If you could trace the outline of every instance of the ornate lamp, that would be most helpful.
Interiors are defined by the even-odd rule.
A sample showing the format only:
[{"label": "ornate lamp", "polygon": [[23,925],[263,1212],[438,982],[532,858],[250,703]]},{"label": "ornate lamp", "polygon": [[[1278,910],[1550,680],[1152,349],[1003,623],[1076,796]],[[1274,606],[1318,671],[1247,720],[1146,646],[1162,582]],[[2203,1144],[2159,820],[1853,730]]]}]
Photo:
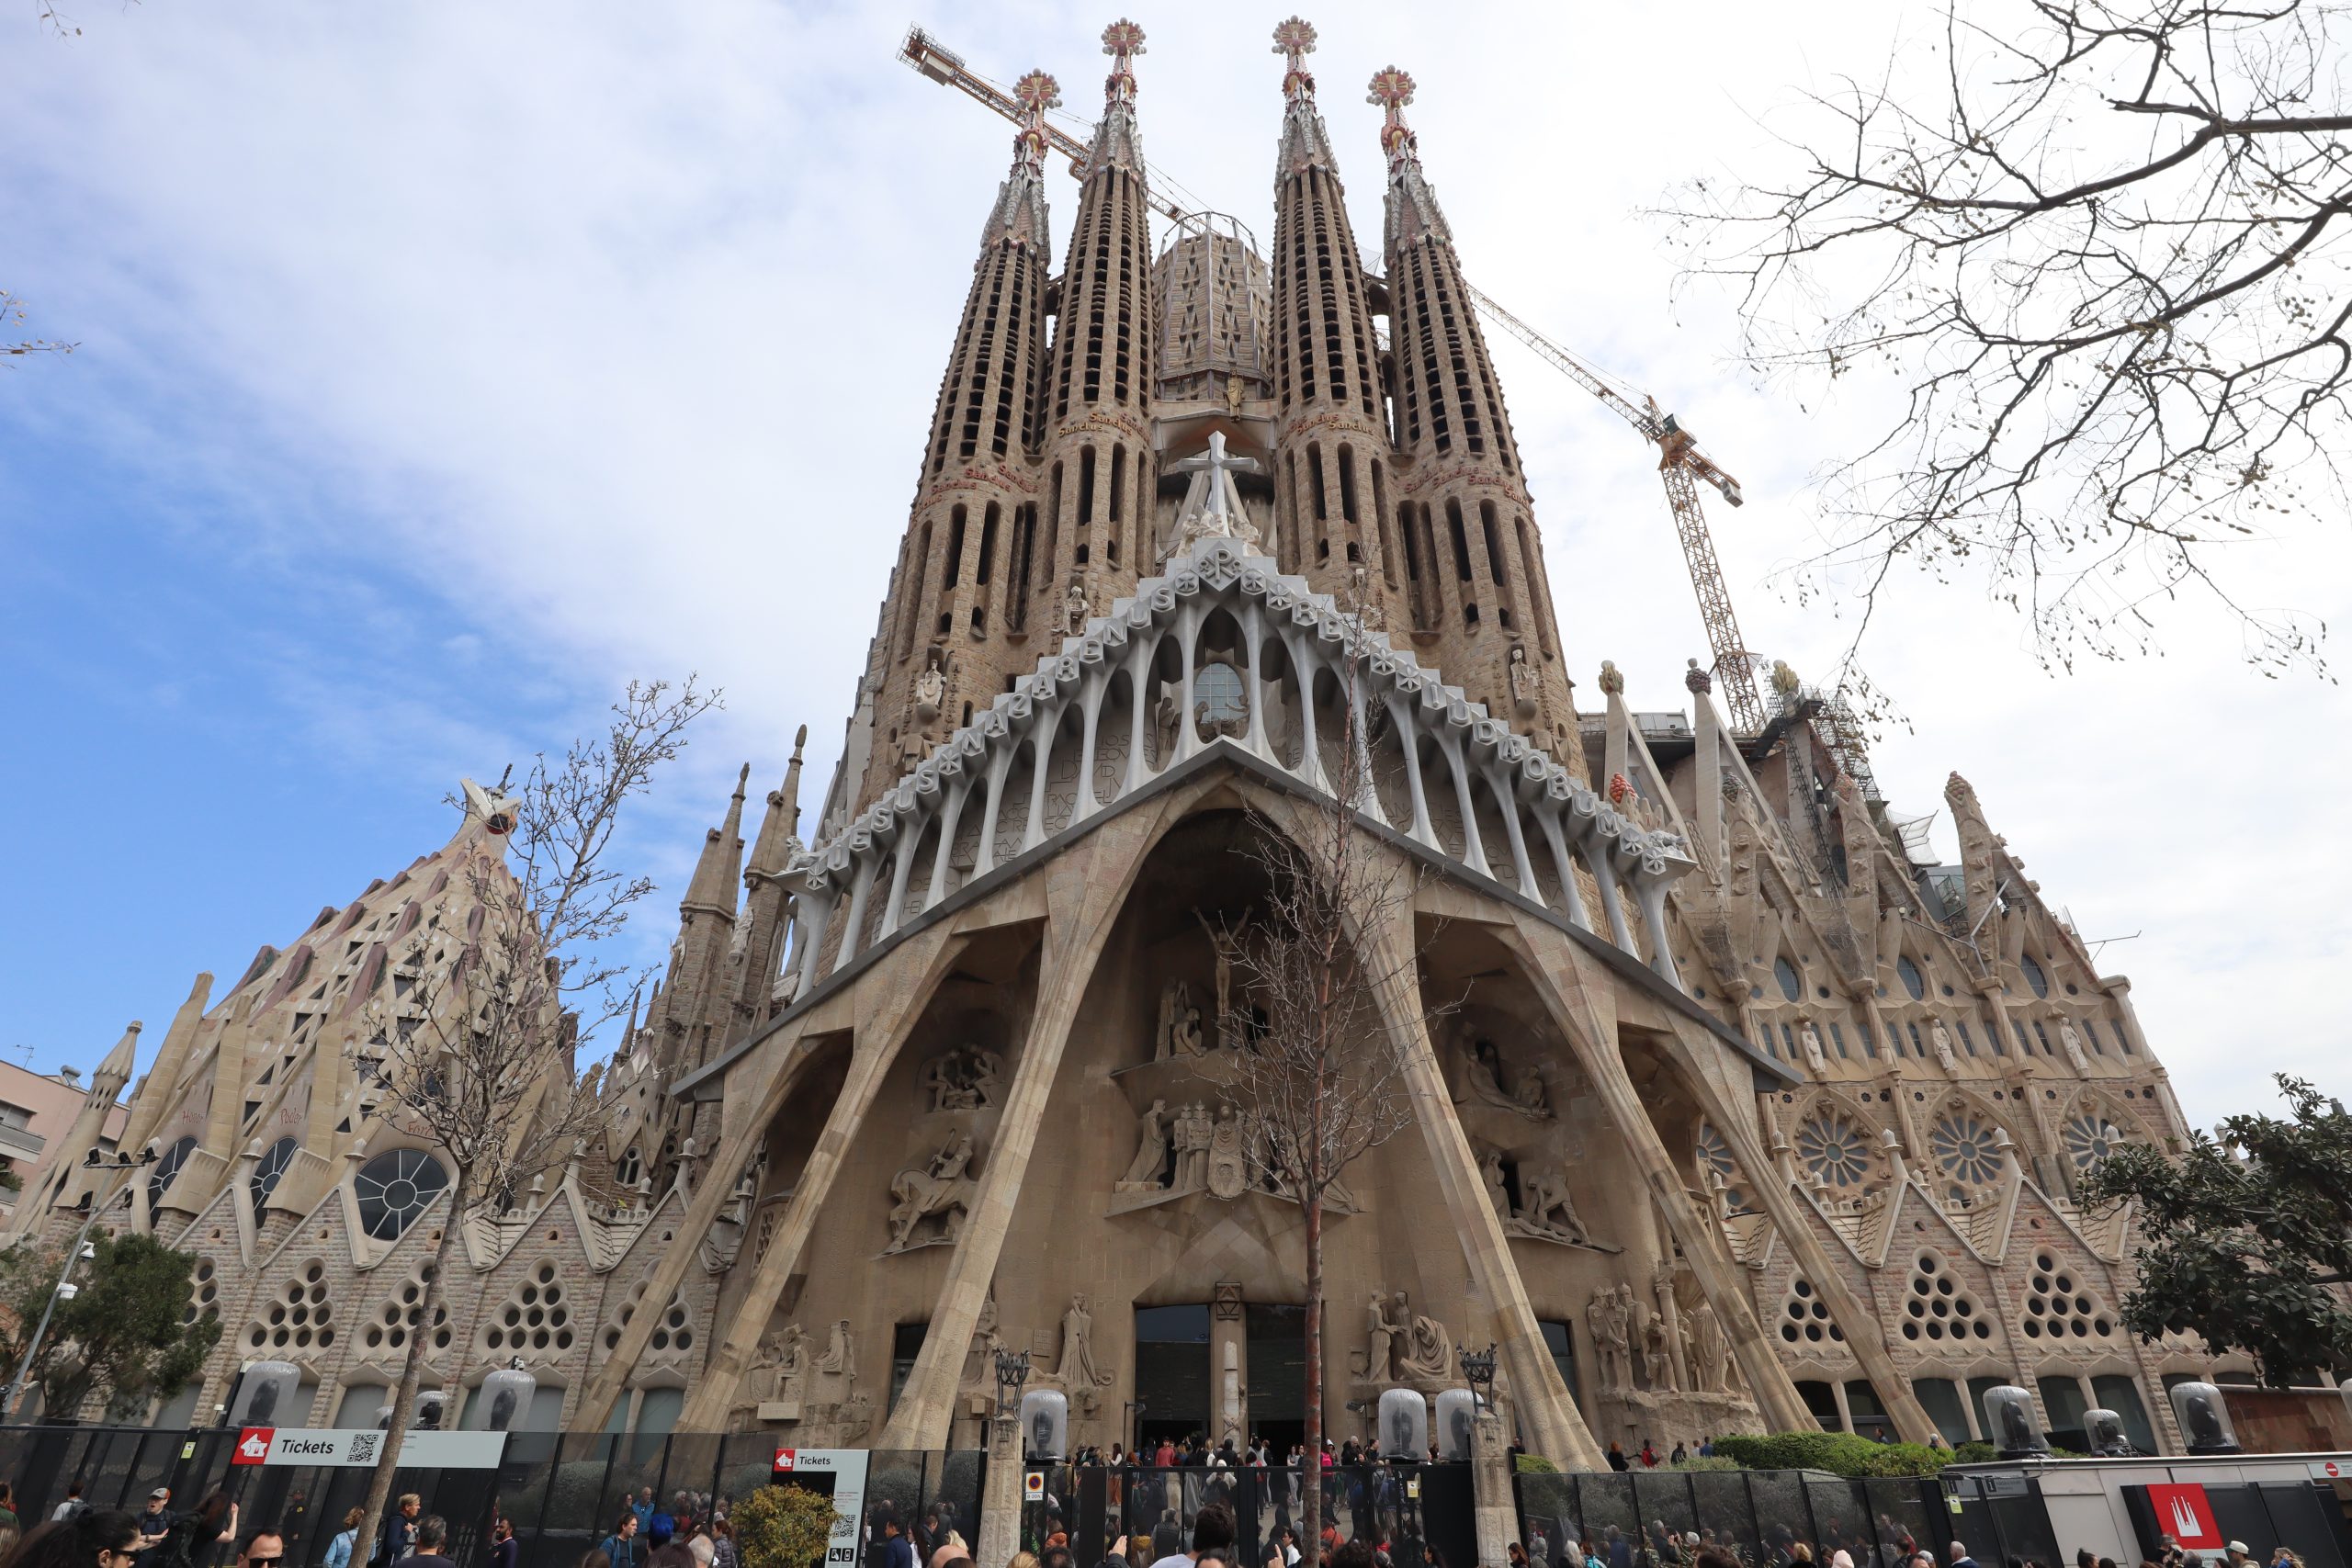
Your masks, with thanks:
[{"label": "ornate lamp", "polygon": [[1497,1346],[1491,1342],[1483,1352],[1463,1351],[1460,1356],[1462,1371],[1480,1410],[1493,1409],[1492,1393],[1497,1366]]},{"label": "ornate lamp", "polygon": [[997,1413],[1001,1418],[1012,1413],[1019,1391],[1027,1380],[1030,1371],[1030,1353],[1026,1350],[1019,1351],[999,1348],[995,1353],[996,1378],[999,1391]]}]

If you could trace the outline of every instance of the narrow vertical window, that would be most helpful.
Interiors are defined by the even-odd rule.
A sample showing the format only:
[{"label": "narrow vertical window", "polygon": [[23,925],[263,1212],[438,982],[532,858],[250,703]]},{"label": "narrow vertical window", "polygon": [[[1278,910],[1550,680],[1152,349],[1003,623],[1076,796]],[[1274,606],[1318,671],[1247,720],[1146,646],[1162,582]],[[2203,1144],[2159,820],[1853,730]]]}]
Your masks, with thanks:
[{"label": "narrow vertical window", "polygon": [[959,584],[967,522],[967,508],[959,503],[951,510],[950,525],[942,584],[943,593],[951,591]]},{"label": "narrow vertical window", "polygon": [[1091,445],[1080,449],[1077,521],[1081,529],[1090,526],[1094,519],[1095,451]]},{"label": "narrow vertical window", "polygon": [[1445,513],[1459,581],[1465,582],[1473,581],[1473,571],[1463,516],[1458,500],[1448,499],[1445,504]]},{"label": "narrow vertical window", "polygon": [[992,501],[986,508],[974,580],[977,585],[985,586],[990,583],[1001,514],[1001,504]]}]

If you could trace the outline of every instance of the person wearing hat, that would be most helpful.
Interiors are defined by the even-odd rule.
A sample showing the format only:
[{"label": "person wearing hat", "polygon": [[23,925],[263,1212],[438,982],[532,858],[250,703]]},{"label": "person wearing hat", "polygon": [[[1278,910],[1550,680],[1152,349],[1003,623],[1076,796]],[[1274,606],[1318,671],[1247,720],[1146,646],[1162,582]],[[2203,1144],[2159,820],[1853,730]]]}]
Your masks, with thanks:
[{"label": "person wearing hat", "polygon": [[139,1568],[149,1568],[154,1561],[153,1554],[163,1542],[175,1518],[168,1506],[173,1493],[168,1486],[158,1486],[150,1493],[146,1508],[137,1518],[139,1536],[136,1545]]},{"label": "person wearing hat", "polygon": [[2233,1540],[2226,1543],[2227,1561],[2231,1568],[2257,1568],[2247,1546],[2242,1540]]}]

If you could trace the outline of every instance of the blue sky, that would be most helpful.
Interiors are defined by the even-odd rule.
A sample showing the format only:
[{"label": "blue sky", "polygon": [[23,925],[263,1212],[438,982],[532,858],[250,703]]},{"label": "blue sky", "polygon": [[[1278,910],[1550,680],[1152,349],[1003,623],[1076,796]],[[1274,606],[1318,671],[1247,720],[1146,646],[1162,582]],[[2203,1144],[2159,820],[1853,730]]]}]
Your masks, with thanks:
[{"label": "blue sky", "polygon": [[[978,231],[1009,149],[1006,127],[892,62],[906,14],[838,6],[418,4],[372,12],[256,2],[229,10],[114,4],[78,11],[79,38],[44,37],[28,4],[0,11],[0,287],[25,297],[31,331],[80,347],[0,372],[0,641],[17,719],[0,756],[0,1045],[87,1066],[138,1017],[151,1052],[197,968],[222,976],[447,837],[447,791],[583,729],[626,679],[698,672],[729,700],[630,827],[623,852],[663,885],[635,936],[646,962],[661,955],[689,859],[744,760],[771,785],[798,723],[811,726],[809,809],[821,793],[900,525]],[[2337,805],[2352,716],[2340,685],[2250,671],[2229,623],[2189,603],[2165,611],[2165,656],[2052,677],[1980,583],[1907,581],[1867,660],[1913,720],[1877,750],[1878,775],[1903,808],[1929,811],[1957,766],[2053,898],[2107,947],[2196,1120],[2257,1103],[2274,1065],[2339,1080],[2346,843]],[[1729,368],[1725,302],[1672,291],[1672,263],[1638,211],[1679,181],[1769,158],[1761,130],[1799,84],[1879,65],[1907,15],[1853,3],[1788,12],[1700,5],[1678,29],[1679,77],[1661,82],[1648,18],[1621,9],[1359,6],[1324,15],[1317,70],[1362,241],[1379,235],[1376,120],[1359,84],[1394,60],[1422,83],[1412,118],[1472,275],[1525,317],[1666,400],[1745,482],[1751,504],[1714,521],[1750,641],[1811,672],[1827,668],[1844,633],[1772,585],[1816,538],[1805,481],[1893,393],[1861,379],[1809,408]],[[1613,658],[1637,706],[1680,706],[1683,659],[1703,647],[1656,479],[1641,444],[1529,355],[1498,337],[1494,350],[1527,457],[1566,641],[1581,680]],[[1281,68],[1263,41],[1284,6],[1142,6],[1141,123],[1154,162],[1266,237]],[[1102,73],[1092,8],[918,5],[918,19],[1001,81],[1043,63],[1087,114]],[[2244,546],[2235,563],[2249,599],[2345,623],[2352,556],[2339,522]],[[1075,187],[1056,175],[1054,221],[1066,234]]]}]

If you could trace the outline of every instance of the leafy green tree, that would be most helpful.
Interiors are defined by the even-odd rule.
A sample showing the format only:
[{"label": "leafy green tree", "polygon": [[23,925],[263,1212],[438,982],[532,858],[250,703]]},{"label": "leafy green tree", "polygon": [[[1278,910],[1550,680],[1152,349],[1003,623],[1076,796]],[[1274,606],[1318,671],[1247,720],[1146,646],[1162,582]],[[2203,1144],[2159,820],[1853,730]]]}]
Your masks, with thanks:
[{"label": "leafy green tree", "polygon": [[731,1517],[745,1568],[808,1568],[823,1558],[837,1515],[831,1500],[812,1491],[796,1486],[770,1485],[761,1487],[738,1505]]},{"label": "leafy green tree", "polygon": [[[197,1376],[222,1330],[217,1313],[189,1316],[195,1254],[175,1250],[150,1235],[97,1234],[90,1240],[94,1256],[75,1271],[74,1299],[58,1302],[31,1369],[29,1381],[41,1390],[43,1412],[72,1416],[96,1394],[109,1411],[141,1409],[150,1398],[171,1398]],[[20,1245],[0,1255],[0,1352],[12,1374],[57,1283],[64,1255],[59,1248]]]},{"label": "leafy green tree", "polygon": [[2352,1364],[2352,1304],[2338,1288],[2352,1280],[2352,1113],[2305,1081],[2282,1074],[2276,1078],[2292,1114],[2287,1119],[2244,1113],[2222,1121],[2218,1137],[2199,1132],[2177,1160],[2140,1145],[2112,1153],[2091,1176],[2082,1193],[2086,1204],[2105,1212],[2128,1200],[2138,1203],[2138,1284],[2123,1302],[2121,1316],[2132,1331],[2149,1340],[2167,1332],[2195,1332],[2216,1352],[2241,1350],[2255,1358],[2265,1383],[2285,1387]]}]

